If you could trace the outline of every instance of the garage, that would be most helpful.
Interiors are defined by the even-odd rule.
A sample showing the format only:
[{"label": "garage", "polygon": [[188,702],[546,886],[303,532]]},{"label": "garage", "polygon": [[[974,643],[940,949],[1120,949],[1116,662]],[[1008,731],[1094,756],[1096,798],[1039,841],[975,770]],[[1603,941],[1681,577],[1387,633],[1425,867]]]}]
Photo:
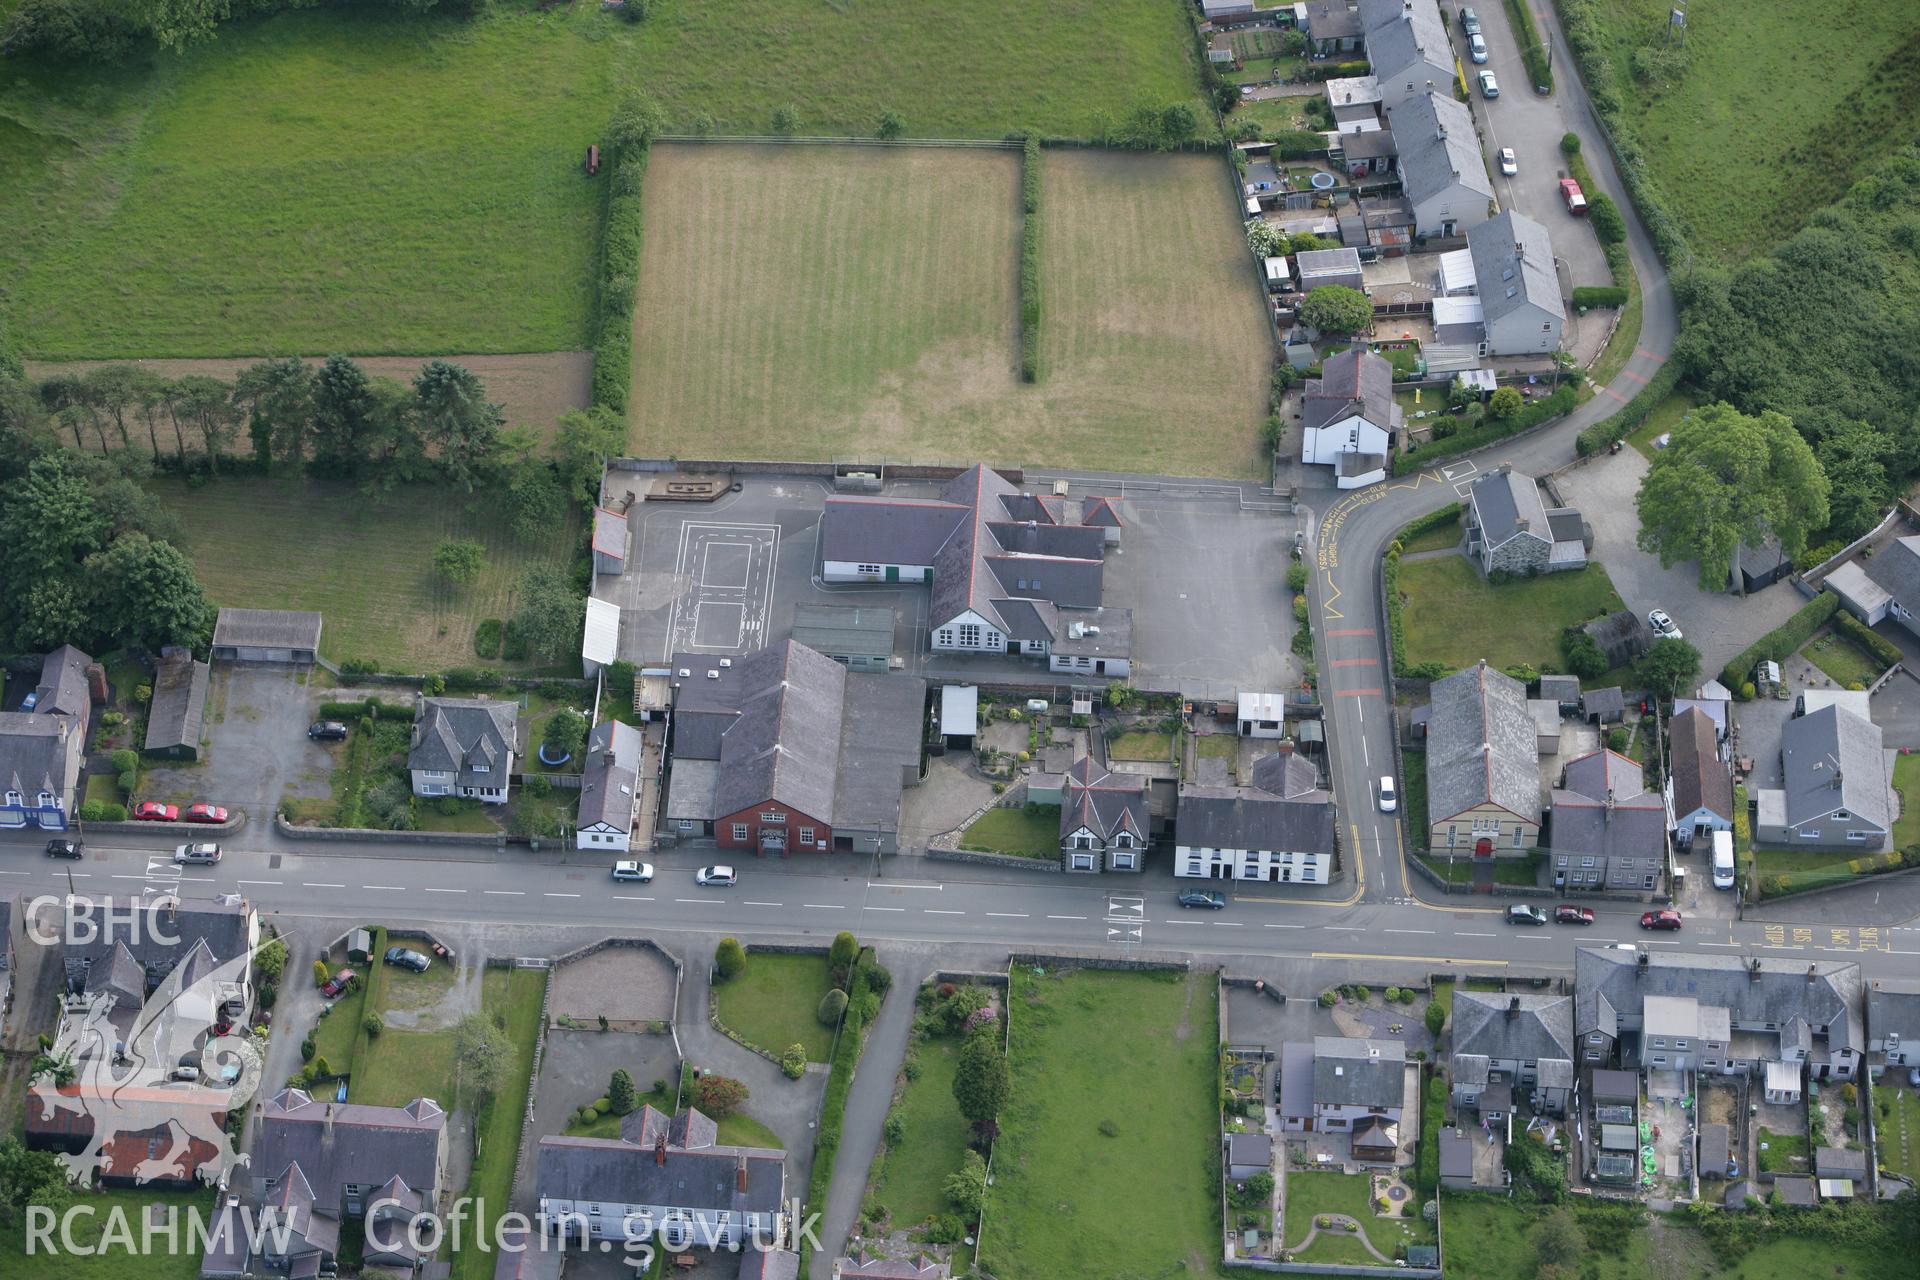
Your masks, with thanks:
[{"label": "garage", "polygon": [[310,666],[317,660],[323,617],[319,612],[222,608],[218,614],[211,650],[212,660]]}]

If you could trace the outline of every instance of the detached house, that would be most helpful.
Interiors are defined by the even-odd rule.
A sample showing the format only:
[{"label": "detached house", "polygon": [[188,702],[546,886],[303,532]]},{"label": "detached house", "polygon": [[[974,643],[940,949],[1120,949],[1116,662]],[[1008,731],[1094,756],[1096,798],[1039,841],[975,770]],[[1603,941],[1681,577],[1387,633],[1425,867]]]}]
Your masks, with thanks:
[{"label": "detached house", "polygon": [[1459,237],[1487,220],[1494,194],[1468,106],[1452,98],[1450,84],[1443,93],[1421,92],[1390,109],[1387,120],[1394,134],[1405,197],[1414,209],[1416,232],[1423,237]]},{"label": "detached house", "polygon": [[1480,1077],[1488,1088],[1501,1084],[1533,1091],[1538,1109],[1557,1114],[1564,1112],[1574,1076],[1573,1002],[1572,997],[1528,994],[1506,994],[1463,991],[1456,994],[1453,1013],[1454,1061],[1460,1067],[1464,1056],[1484,1059],[1484,1071],[1456,1072],[1454,1098],[1480,1109],[1480,1095],[1462,1075]]},{"label": "detached house", "polygon": [[640,799],[640,772],[643,755],[643,739],[640,729],[610,718],[595,726],[587,739],[576,825],[576,849],[629,852]]},{"label": "detached house", "polygon": [[1870,558],[1841,565],[1828,574],[1825,584],[1839,594],[1846,607],[1870,627],[1890,618],[1920,637],[1920,535],[1909,535],[1895,539]]},{"label": "detached house", "polygon": [[1920,983],[1897,979],[1876,979],[1868,986],[1866,1001],[1866,1025],[1869,1052],[1882,1055],[1885,1065],[1900,1067],[1920,1066]]},{"label": "detached house", "polygon": [[1287,752],[1261,758],[1252,769],[1252,785],[1243,787],[1182,784],[1179,790],[1175,876],[1315,884],[1329,883],[1335,854],[1337,825],[1330,794],[1321,787],[1315,766],[1295,753]]},{"label": "detached house", "polygon": [[1434,850],[1461,850],[1480,856],[1513,855],[1535,847],[1540,837],[1541,807],[1536,724],[1527,707],[1526,686],[1481,661],[1474,667],[1434,682],[1430,690],[1427,741],[1429,847]]},{"label": "detached house", "polygon": [[1075,762],[1063,779],[1060,825],[1060,844],[1063,869],[1070,872],[1091,872],[1101,870],[1142,871],[1145,853],[1150,841],[1150,815],[1146,779],[1143,775],[1115,773],[1085,755]]},{"label": "detached house", "polygon": [[1498,355],[1545,354],[1559,348],[1565,317],[1549,234],[1542,224],[1509,209],[1468,230],[1468,245],[1472,258],[1489,354]]},{"label": "detached house", "polygon": [[[1394,1163],[1399,1144],[1407,1088],[1405,1046],[1400,1040],[1315,1036],[1311,1049],[1311,1072],[1304,1071],[1304,1057],[1299,1058],[1291,1075],[1283,1062],[1281,1111],[1298,1113],[1298,1128],[1310,1131],[1351,1134],[1353,1158],[1364,1163]],[[1310,1100],[1286,1098],[1288,1089],[1311,1089]]]},{"label": "detached house", "polygon": [[1670,775],[1665,789],[1675,842],[1683,848],[1711,843],[1712,832],[1733,830],[1734,804],[1732,776],[1722,756],[1718,728],[1705,710],[1695,705],[1678,712],[1670,723]]},{"label": "detached house", "polygon": [[1456,62],[1436,0],[1361,0],[1359,11],[1366,33],[1366,51],[1387,108],[1394,108],[1415,95],[1452,92]]},{"label": "detached house", "polygon": [[1642,767],[1630,758],[1604,748],[1569,762],[1563,771],[1562,786],[1552,791],[1549,845],[1553,851],[1554,886],[1573,890],[1651,893],[1665,872],[1668,822],[1664,797],[1645,791]]},{"label": "detached house", "polygon": [[1388,460],[1404,416],[1392,393],[1392,366],[1386,359],[1361,347],[1355,347],[1325,359],[1321,378],[1306,380],[1303,395],[1303,463],[1334,466],[1337,488],[1350,489],[1382,481],[1386,477]]},{"label": "detached house", "polygon": [[1514,471],[1505,463],[1479,477],[1470,487],[1465,521],[1464,551],[1486,574],[1496,570],[1525,575],[1583,568],[1587,563],[1584,522],[1578,509],[1546,507],[1534,477]]},{"label": "detached house", "polygon": [[516,703],[481,699],[422,698],[414,725],[408,763],[414,795],[425,797],[452,796],[477,799],[490,804],[505,804],[509,797],[509,779],[522,748],[518,735],[518,709]]},{"label": "detached house", "polygon": [[29,827],[53,831],[67,830],[75,818],[90,733],[92,699],[87,670],[94,660],[69,644],[45,656],[40,682],[21,711],[0,713],[0,829]]},{"label": "detached house", "polygon": [[1834,703],[1788,721],[1782,731],[1782,788],[1758,790],[1755,844],[1822,850],[1876,852],[1888,845],[1891,832],[1890,766],[1880,728],[1870,720]]}]

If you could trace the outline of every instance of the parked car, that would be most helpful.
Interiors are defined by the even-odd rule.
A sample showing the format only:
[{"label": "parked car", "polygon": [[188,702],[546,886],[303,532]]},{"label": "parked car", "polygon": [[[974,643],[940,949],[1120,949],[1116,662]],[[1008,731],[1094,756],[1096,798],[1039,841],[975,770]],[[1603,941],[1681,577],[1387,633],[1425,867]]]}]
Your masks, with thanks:
[{"label": "parked car", "polygon": [[696,882],[702,886],[715,887],[734,887],[737,883],[737,872],[733,867],[725,865],[714,865],[700,868],[696,873]]},{"label": "parked car", "polygon": [[78,860],[83,857],[83,843],[77,840],[67,839],[54,839],[49,841],[46,847],[46,853],[48,857]]},{"label": "parked car", "polygon": [[1512,147],[1503,147],[1498,154],[1500,171],[1505,176],[1515,176],[1518,170],[1517,165],[1517,158]]},{"label": "parked car", "polygon": [[190,823],[222,824],[228,821],[229,814],[226,808],[206,803],[197,803],[187,808],[182,816],[183,820]]},{"label": "parked car", "polygon": [[398,946],[389,948],[384,952],[383,959],[386,964],[410,970],[417,973],[423,973],[431,967],[431,959],[421,952]]},{"label": "parked car", "polygon": [[1511,925],[1543,926],[1548,923],[1546,914],[1542,909],[1529,905],[1513,905],[1508,907],[1505,914],[1506,922]]},{"label": "parked car", "polygon": [[1397,808],[1397,795],[1393,777],[1384,775],[1380,780],[1379,787],[1379,807],[1382,812],[1395,812]]},{"label": "parked car", "polygon": [[178,864],[218,864],[221,860],[222,854],[220,846],[213,842],[200,842],[179,845],[173,859]]},{"label": "parked car", "polygon": [[1459,13],[1459,19],[1463,32],[1470,37],[1481,34],[1481,25],[1475,10],[1470,7],[1463,7]]},{"label": "parked car", "polygon": [[172,822],[179,820],[179,811],[177,806],[165,804],[160,802],[147,801],[135,805],[131,813],[131,819]]},{"label": "parked car", "polygon": [[1180,892],[1177,897],[1178,905],[1184,908],[1213,909],[1223,909],[1228,905],[1225,895],[1219,891],[1194,889]]},{"label": "parked car", "polygon": [[1569,212],[1574,215],[1584,215],[1587,211],[1587,201],[1579,184],[1575,179],[1568,177],[1559,180],[1559,189],[1561,197]]},{"label": "parked car", "polygon": [[337,741],[347,739],[349,731],[347,725],[337,721],[319,721],[310,725],[307,734],[310,739],[322,741]]},{"label": "parked car", "polygon": [[1679,911],[1671,909],[1661,909],[1644,912],[1640,918],[1640,925],[1643,929],[1663,931],[1676,931],[1682,929],[1683,919]]},{"label": "parked car", "polygon": [[614,862],[611,876],[618,881],[650,882],[654,875],[654,869],[651,863],[629,860]]},{"label": "parked car", "polygon": [[1736,883],[1736,864],[1733,837],[1731,831],[1714,831],[1712,835],[1711,870],[1713,887],[1718,890],[1732,890]]},{"label": "parked car", "polygon": [[1681,638],[1682,634],[1676,623],[1664,610],[1656,608],[1647,615],[1648,623],[1657,636],[1664,637]]},{"label": "parked car", "polygon": [[1488,61],[1489,51],[1484,36],[1476,33],[1468,36],[1468,44],[1470,60],[1475,64],[1483,64]]},{"label": "parked car", "polygon": [[321,987],[321,993],[324,997],[331,998],[337,997],[345,991],[349,983],[353,981],[358,976],[355,970],[348,968],[343,968],[334,973],[330,979]]},{"label": "parked car", "polygon": [[1595,922],[1595,912],[1590,908],[1569,904],[1556,905],[1554,916],[1556,923],[1582,925],[1589,925]]},{"label": "parked car", "polygon": [[1500,92],[1496,77],[1491,70],[1482,70],[1478,75],[1478,82],[1483,95],[1487,99],[1494,99],[1498,97]]},{"label": "parked car", "polygon": [[200,1071],[196,1066],[188,1065],[176,1066],[170,1073],[169,1078],[173,1082],[196,1083],[200,1080]]}]

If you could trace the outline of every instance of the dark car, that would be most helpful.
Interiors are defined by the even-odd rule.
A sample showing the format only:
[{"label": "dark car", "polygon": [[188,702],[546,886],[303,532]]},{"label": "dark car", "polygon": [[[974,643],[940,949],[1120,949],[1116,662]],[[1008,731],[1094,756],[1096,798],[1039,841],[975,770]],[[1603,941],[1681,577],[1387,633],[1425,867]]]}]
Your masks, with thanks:
[{"label": "dark car", "polygon": [[1505,914],[1506,922],[1513,925],[1541,926],[1547,924],[1547,915],[1540,908],[1528,905],[1513,905],[1508,907]]},{"label": "dark car", "polygon": [[1225,895],[1217,891],[1207,890],[1188,890],[1180,893],[1177,898],[1178,904],[1184,908],[1223,909],[1228,905]]},{"label": "dark car", "polygon": [[401,947],[389,947],[384,954],[384,960],[387,964],[410,970],[417,973],[424,972],[431,966],[431,959],[421,952]]},{"label": "dark car", "polygon": [[188,807],[181,817],[183,821],[191,823],[220,824],[227,822],[229,816],[227,808],[205,803],[198,803]]},{"label": "dark car", "polygon": [[1679,911],[1670,908],[1644,912],[1640,919],[1640,925],[1643,929],[1669,931],[1677,931],[1683,927],[1683,918]]},{"label": "dark car", "polygon": [[1470,7],[1463,7],[1459,13],[1459,19],[1463,32],[1469,36],[1481,34],[1481,25],[1475,10]]},{"label": "dark car", "polygon": [[355,970],[347,967],[335,972],[332,976],[321,988],[321,993],[324,997],[331,998],[336,997],[343,993],[351,982],[358,976]]},{"label": "dark car", "polygon": [[46,854],[50,857],[77,860],[82,858],[84,847],[82,841],[67,839],[54,839],[49,841],[46,847]]},{"label": "dark car", "polygon": [[348,738],[348,728],[344,723],[336,721],[321,721],[310,724],[307,734],[310,739],[322,741],[338,741]]},{"label": "dark car", "polygon": [[1556,906],[1554,916],[1556,922],[1564,924],[1589,925],[1595,921],[1595,914],[1591,908],[1567,904]]}]

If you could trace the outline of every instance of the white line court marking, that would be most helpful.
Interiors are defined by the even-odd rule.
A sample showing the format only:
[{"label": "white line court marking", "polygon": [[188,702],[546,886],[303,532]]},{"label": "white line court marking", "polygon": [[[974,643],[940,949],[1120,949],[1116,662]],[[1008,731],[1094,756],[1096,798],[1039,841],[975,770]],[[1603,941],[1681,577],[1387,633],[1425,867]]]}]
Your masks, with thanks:
[{"label": "white line court marking", "polygon": [[1028,918],[1028,913],[987,912],[986,915],[995,918]]},{"label": "white line court marking", "polygon": [[1089,917],[1076,915],[1050,915],[1045,918],[1052,920],[1070,920],[1083,921]]},{"label": "white line court marking", "polygon": [[760,907],[768,907],[777,908],[784,905],[777,902],[755,901],[750,900],[743,903],[746,905]]},{"label": "white line court marking", "polygon": [[370,885],[362,885],[362,889],[374,891],[386,891],[401,892],[405,891],[405,886],[377,885]]},{"label": "white line court marking", "polygon": [[468,890],[461,888],[431,888],[425,888],[424,892],[454,894],[464,894]]},{"label": "white line court marking", "polygon": [[278,886],[284,882],[277,881],[240,879],[236,883],[243,885],[271,885]]},{"label": "white line court marking", "polygon": [[510,891],[490,890],[482,892],[488,896],[525,896],[524,891]]},{"label": "white line court marking", "polygon": [[923,913],[930,914],[965,915],[964,911],[949,909],[923,909]]},{"label": "white line court marking", "polygon": [[1432,934],[1437,931],[1431,930],[1407,929],[1395,929],[1389,928],[1381,931],[1385,933],[1410,934]]},{"label": "white line court marking", "polygon": [[566,893],[548,892],[541,895],[546,897],[569,898],[579,898],[581,895],[577,893]]}]

